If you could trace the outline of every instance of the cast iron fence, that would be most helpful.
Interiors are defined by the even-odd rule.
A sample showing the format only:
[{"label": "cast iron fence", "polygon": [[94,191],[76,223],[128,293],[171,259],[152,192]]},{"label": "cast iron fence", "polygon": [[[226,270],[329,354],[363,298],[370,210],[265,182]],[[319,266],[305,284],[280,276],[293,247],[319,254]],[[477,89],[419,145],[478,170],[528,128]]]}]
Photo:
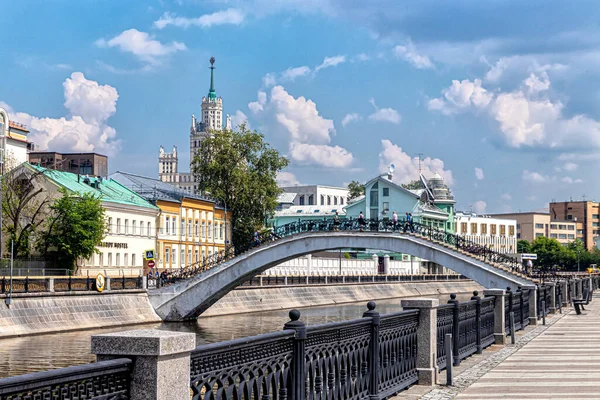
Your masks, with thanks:
[{"label": "cast iron fence", "polygon": [[[26,277],[24,278],[12,278],[12,293],[37,293],[50,291],[50,280],[53,280],[53,292],[96,291],[95,279],[90,277],[38,278],[32,278]],[[116,290],[143,289],[143,277],[120,277],[110,279],[111,285],[111,290]],[[11,281],[9,277],[3,276],[0,280],[0,294],[7,294],[11,292]]]},{"label": "cast iron fence", "polygon": [[440,305],[437,310],[437,364],[440,371],[446,368],[447,364],[446,345],[445,347],[446,334],[453,334],[454,304],[447,304],[445,305]]},{"label": "cast iron fence", "polygon": [[126,400],[130,398],[130,376],[133,362],[129,359],[117,359],[76,366],[0,379],[0,400],[34,400],[38,399],[65,400],[85,399],[94,400]]},{"label": "cast iron fence", "polygon": [[333,231],[350,232],[354,231],[385,232],[408,232],[415,233],[425,237],[432,241],[442,242],[453,246],[457,249],[468,253],[473,256],[482,257],[485,262],[492,264],[500,263],[514,272],[531,273],[524,270],[516,258],[492,250],[485,245],[478,244],[459,235],[442,230],[428,225],[415,222],[409,223],[401,219],[395,226],[390,219],[366,219],[362,220],[354,219],[345,219],[336,224],[333,219],[324,219],[322,220],[307,220],[294,222],[272,228],[267,232],[259,235],[258,240],[254,238],[248,240],[246,244],[235,247],[231,246],[198,262],[170,273],[167,284],[182,279],[187,279],[229,260],[265,243],[276,241],[282,238],[302,233]]},{"label": "cast iron fence", "polygon": [[191,388],[193,399],[219,400],[224,399],[248,400],[255,399],[349,399],[386,398],[417,382],[417,332],[419,317],[419,310],[410,310],[379,316],[374,302],[369,302],[368,309],[360,319],[307,327],[299,321],[300,313],[294,310],[290,312],[291,321],[285,324],[283,331],[197,347],[191,354]]},{"label": "cast iron fence", "polygon": [[298,285],[331,284],[365,283],[382,282],[418,282],[423,281],[427,282],[434,281],[466,281],[471,279],[458,274],[424,274],[422,275],[350,275],[346,276],[342,275],[330,275],[326,276],[306,275],[277,276],[271,275],[256,276],[244,282],[240,287],[248,287]]}]

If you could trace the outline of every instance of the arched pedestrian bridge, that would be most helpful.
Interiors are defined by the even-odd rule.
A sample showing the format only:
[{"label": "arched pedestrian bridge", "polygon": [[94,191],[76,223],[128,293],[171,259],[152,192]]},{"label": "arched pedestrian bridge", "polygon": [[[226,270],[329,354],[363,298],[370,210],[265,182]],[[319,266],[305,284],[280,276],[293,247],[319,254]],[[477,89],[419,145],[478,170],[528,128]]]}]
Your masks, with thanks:
[{"label": "arched pedestrian bridge", "polygon": [[230,291],[252,277],[285,261],[320,251],[347,248],[367,248],[409,254],[434,262],[472,279],[486,288],[513,287],[535,285],[532,281],[514,267],[500,263],[507,260],[514,262],[511,258],[491,252],[485,254],[477,253],[465,246],[458,246],[433,235],[405,234],[383,231],[328,231],[313,230],[303,233],[299,233],[267,243],[214,266],[190,278],[149,292],[150,301],[161,318],[172,321],[196,318],[205,310]]}]

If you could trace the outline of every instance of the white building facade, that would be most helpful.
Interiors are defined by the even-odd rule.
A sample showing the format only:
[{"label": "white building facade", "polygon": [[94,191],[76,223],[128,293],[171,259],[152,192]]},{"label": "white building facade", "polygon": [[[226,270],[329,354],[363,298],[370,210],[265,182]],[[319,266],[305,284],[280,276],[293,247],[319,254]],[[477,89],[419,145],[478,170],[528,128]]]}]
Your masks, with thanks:
[{"label": "white building facade", "polygon": [[[222,129],[223,125],[223,102],[221,97],[217,97],[214,86],[214,64],[215,60],[212,56],[210,60],[211,66],[211,82],[209,92],[206,97],[202,97],[201,110],[201,119],[198,121],[195,115],[192,115],[190,131],[190,171],[193,160],[199,149],[203,140],[211,136],[211,131],[218,131]],[[159,179],[194,194],[198,190],[191,172],[179,172],[177,147],[173,148],[172,152],[165,152],[164,147],[160,145],[159,154]],[[226,129],[232,128],[230,115],[226,115]]]},{"label": "white building facade", "polygon": [[349,192],[347,188],[318,185],[307,185],[301,186],[297,186],[283,187],[279,188],[286,193],[295,193],[296,195],[292,203],[297,206],[308,206],[312,205],[327,206],[346,206]]},{"label": "white building facade", "polygon": [[473,213],[460,212],[456,212],[454,216],[457,234],[477,244],[486,246],[494,251],[502,253],[515,253],[517,246],[517,221],[513,219],[503,219],[486,216],[477,215]]}]

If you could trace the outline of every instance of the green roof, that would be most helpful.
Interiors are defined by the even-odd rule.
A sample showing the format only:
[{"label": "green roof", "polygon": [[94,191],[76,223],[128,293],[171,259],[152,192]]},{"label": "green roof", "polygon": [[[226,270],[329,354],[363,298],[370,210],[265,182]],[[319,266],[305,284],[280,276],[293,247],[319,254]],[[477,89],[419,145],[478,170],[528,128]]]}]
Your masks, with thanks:
[{"label": "green roof", "polygon": [[143,207],[151,209],[159,209],[157,207],[134,192],[112,179],[102,179],[97,188],[93,186],[101,179],[94,177],[89,177],[89,184],[84,182],[85,176],[62,171],[48,169],[35,165],[27,164],[36,170],[42,172],[48,178],[58,185],[64,188],[70,192],[75,192],[81,194],[89,193],[101,199],[101,201],[126,205]]}]

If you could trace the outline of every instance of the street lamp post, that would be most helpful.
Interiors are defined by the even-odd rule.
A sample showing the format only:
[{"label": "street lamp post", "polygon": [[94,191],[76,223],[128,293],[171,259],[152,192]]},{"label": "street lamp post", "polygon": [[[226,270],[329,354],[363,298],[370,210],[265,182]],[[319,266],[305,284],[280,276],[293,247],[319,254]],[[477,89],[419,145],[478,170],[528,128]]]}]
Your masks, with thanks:
[{"label": "street lamp post", "polygon": [[6,138],[8,134],[9,124],[9,120],[7,112],[2,108],[0,106],[0,260],[2,257],[3,244],[2,225],[3,210],[2,205],[2,192],[3,192],[2,188],[3,178],[5,170],[5,160]]},{"label": "street lamp post", "polygon": [[580,250],[578,247],[577,252],[577,260],[578,274],[580,271]]}]

